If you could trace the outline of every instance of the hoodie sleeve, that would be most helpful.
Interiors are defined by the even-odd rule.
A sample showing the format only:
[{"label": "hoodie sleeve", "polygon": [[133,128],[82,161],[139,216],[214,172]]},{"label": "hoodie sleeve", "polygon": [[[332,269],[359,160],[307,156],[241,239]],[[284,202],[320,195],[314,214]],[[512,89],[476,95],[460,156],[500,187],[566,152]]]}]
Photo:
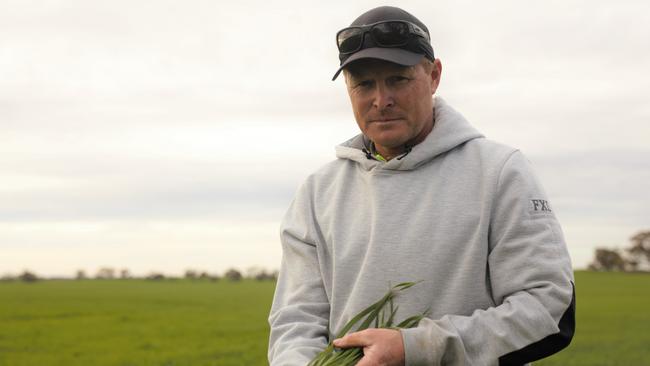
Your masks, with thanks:
[{"label": "hoodie sleeve", "polygon": [[311,211],[312,204],[307,183],[299,191],[286,214],[281,227],[281,238],[283,253],[281,268],[269,317],[270,333],[268,356],[270,365],[286,366],[297,365],[304,366],[318,353],[327,346],[330,305],[324,289],[317,256],[316,244],[318,231]]},{"label": "hoodie sleeve", "polygon": [[574,333],[575,294],[573,274],[569,256],[561,230],[547,198],[524,156],[516,150],[506,159],[498,179],[492,205],[488,238],[489,251],[487,269],[495,307],[476,310],[470,316],[446,315],[439,319],[424,319],[417,328],[402,330],[407,365],[520,365],[549,356],[568,346]]}]

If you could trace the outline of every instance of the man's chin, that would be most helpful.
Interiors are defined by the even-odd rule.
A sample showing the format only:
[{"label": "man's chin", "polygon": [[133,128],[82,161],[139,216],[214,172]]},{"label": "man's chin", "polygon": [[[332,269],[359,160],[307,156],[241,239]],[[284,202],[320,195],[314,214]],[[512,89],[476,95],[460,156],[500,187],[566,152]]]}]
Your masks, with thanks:
[{"label": "man's chin", "polygon": [[368,125],[367,130],[368,133],[377,135],[378,139],[382,135],[392,138],[397,138],[401,135],[405,134],[408,131],[405,131],[405,126],[397,121],[388,121],[384,122],[374,122]]},{"label": "man's chin", "polygon": [[392,129],[386,129],[374,130],[370,129],[366,135],[371,140],[376,144],[388,147],[395,147],[403,145],[408,139],[403,131],[396,130]]},{"label": "man's chin", "polygon": [[385,138],[379,138],[373,139],[373,138],[369,136],[370,140],[376,145],[374,146],[380,146],[384,149],[393,150],[401,147],[404,146],[407,141],[407,140],[397,138],[393,139]]}]

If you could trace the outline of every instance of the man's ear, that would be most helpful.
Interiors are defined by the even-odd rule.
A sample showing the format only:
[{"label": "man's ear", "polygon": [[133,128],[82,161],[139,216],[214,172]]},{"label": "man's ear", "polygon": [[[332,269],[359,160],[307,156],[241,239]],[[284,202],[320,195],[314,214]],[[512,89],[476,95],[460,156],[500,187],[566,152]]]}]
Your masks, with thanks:
[{"label": "man's ear", "polygon": [[442,65],[440,59],[436,58],[433,62],[430,75],[431,79],[431,84],[432,96],[436,91],[439,85],[441,79]]}]

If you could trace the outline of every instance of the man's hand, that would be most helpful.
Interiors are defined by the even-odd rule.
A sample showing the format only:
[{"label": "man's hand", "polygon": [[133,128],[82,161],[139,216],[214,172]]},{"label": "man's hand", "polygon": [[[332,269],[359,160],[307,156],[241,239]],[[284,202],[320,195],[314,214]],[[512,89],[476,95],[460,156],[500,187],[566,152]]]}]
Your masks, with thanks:
[{"label": "man's hand", "polygon": [[372,328],[349,334],[341,338],[334,340],[334,346],[340,348],[363,347],[364,356],[355,366],[403,366],[405,361],[404,348],[401,334],[399,330],[391,329],[382,329]]}]

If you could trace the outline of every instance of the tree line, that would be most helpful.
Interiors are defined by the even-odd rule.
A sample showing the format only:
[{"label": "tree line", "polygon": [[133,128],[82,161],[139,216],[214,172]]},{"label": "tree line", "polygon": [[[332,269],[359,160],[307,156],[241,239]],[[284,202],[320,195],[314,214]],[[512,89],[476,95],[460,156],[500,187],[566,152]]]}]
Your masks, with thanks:
[{"label": "tree line", "polygon": [[[157,281],[168,279],[184,279],[196,281],[218,281],[222,279],[233,282],[249,279],[261,281],[276,281],[278,274],[277,270],[272,271],[259,267],[250,267],[244,272],[234,268],[230,268],[220,275],[201,270],[191,269],[186,270],[182,276],[165,275],[161,272],[152,272],[142,277],[134,276],[127,268],[117,269],[110,267],[102,267],[97,270],[94,275],[88,275],[86,271],[82,269],[76,271],[74,279],[79,280],[95,279],[99,280],[122,279],[141,279]],[[650,230],[645,230],[637,233],[630,238],[630,246],[621,249],[596,248],[593,261],[588,265],[588,270],[599,271],[644,272],[650,272]],[[25,270],[17,275],[7,274],[0,277],[0,281],[14,281],[33,282],[46,279],[29,270]]]},{"label": "tree line", "polygon": [[621,249],[596,248],[593,261],[589,265],[588,269],[594,271],[610,271],[633,272],[650,272],[650,230],[645,230],[637,233],[630,238],[630,246]]},{"label": "tree line", "polygon": [[[195,281],[209,281],[214,282],[222,280],[233,282],[237,282],[246,279],[261,281],[276,281],[278,274],[278,270],[269,270],[259,267],[250,267],[244,272],[234,268],[230,268],[221,274],[215,273],[211,273],[202,270],[190,269],[186,270],[182,276],[167,275],[161,272],[154,271],[144,276],[134,276],[127,268],[118,269],[110,267],[101,267],[96,271],[94,275],[90,275],[83,269],[77,270],[73,278],[66,278],[64,279],[85,280],[109,280],[118,279],[122,280],[135,279],[141,279],[155,281],[185,279]],[[17,275],[7,274],[0,277],[0,281],[12,281],[35,282],[41,280],[54,279],[40,276],[30,270],[25,270]]]}]

